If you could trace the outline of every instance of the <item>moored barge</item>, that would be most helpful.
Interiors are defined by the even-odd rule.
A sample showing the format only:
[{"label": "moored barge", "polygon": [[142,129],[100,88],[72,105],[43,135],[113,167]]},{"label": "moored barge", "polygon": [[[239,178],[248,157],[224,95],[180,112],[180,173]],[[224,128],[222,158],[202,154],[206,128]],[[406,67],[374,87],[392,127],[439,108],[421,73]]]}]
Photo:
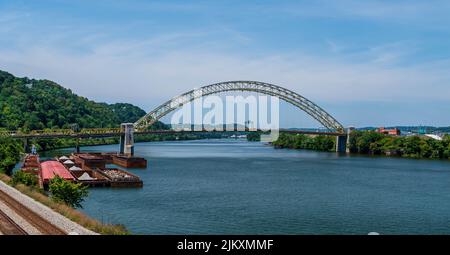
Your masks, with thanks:
[{"label": "moored barge", "polygon": [[127,168],[146,168],[147,166],[147,160],[143,158],[139,157],[130,156],[124,155],[113,155],[112,157],[113,163],[119,166]]},{"label": "moored barge", "polygon": [[77,182],[87,185],[91,187],[106,187],[110,186],[110,180],[96,170],[86,170],[79,169],[75,170],[70,170],[71,174],[75,177]]},{"label": "moored barge", "polygon": [[28,173],[36,175],[39,175],[40,169],[40,160],[38,155],[32,154],[26,154],[24,158],[22,167],[21,168],[22,171]]},{"label": "moored barge", "polygon": [[137,176],[128,172],[115,168],[107,168],[103,169],[97,169],[98,173],[102,174],[103,175],[109,179],[111,187],[143,187],[143,181]]},{"label": "moored barge", "polygon": [[41,163],[40,179],[40,184],[41,184],[43,188],[47,188],[50,180],[56,176],[58,176],[66,180],[71,181],[75,181],[74,177],[66,167],[60,162],[52,160],[50,160]]}]

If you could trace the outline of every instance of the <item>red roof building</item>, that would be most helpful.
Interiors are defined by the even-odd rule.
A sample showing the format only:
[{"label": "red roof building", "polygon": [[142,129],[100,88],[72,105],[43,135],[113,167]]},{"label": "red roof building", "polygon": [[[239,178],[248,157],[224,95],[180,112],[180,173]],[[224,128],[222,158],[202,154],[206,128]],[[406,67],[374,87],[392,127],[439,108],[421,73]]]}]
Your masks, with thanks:
[{"label": "red roof building", "polygon": [[56,175],[65,179],[66,180],[74,181],[75,179],[69,171],[65,168],[63,164],[57,161],[46,161],[41,163],[41,177],[44,184],[47,184],[49,180],[56,176]]},{"label": "red roof building", "polygon": [[380,133],[388,135],[398,136],[402,133],[401,132],[400,130],[396,128],[392,129],[386,129],[383,127],[382,127],[375,130],[379,133]]}]

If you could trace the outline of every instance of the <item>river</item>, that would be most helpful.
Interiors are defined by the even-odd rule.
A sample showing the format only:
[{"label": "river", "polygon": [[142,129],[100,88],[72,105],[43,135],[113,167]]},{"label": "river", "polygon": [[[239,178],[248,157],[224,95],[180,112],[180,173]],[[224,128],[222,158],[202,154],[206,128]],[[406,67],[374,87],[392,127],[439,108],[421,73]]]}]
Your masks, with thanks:
[{"label": "river", "polygon": [[[224,140],[208,140],[138,143],[135,149],[137,155],[145,157],[148,161],[148,169],[128,169],[145,181],[142,189],[91,188],[89,196],[83,204],[85,213],[105,223],[124,224],[132,233],[139,234],[365,234],[375,231],[384,234],[450,234],[450,161],[419,160],[381,157],[339,156],[333,153],[283,149],[275,149],[262,143],[228,139]],[[117,151],[118,145],[83,147],[82,151]],[[71,150],[48,151],[46,156],[57,155]]]}]

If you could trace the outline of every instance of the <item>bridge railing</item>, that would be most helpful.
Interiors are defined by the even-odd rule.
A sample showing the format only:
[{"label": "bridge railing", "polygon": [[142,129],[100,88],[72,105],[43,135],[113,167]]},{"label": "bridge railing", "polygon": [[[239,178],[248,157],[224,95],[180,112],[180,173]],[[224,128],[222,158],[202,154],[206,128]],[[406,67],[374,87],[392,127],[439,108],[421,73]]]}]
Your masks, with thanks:
[{"label": "bridge railing", "polygon": [[50,129],[46,130],[40,130],[24,131],[20,130],[12,131],[0,131],[0,136],[7,136],[26,135],[30,135],[49,134],[66,134],[70,132],[70,131],[74,132],[72,130],[68,130],[60,129],[57,130],[53,129]]},{"label": "bridge railing", "polygon": [[121,129],[119,128],[90,128],[88,129],[81,129],[79,133],[84,134],[102,134],[117,133],[121,133]]},{"label": "bridge railing", "polygon": [[[21,131],[12,131],[0,130],[0,137],[5,137],[34,138],[43,137],[78,136],[80,135],[85,136],[93,135],[92,136],[112,135],[121,134],[122,132],[120,128],[85,128],[76,132],[71,129],[53,129],[35,130],[27,132]],[[329,131],[323,130],[298,130],[278,129],[279,132],[293,133],[314,134],[334,135],[341,136],[347,134],[338,130]],[[136,134],[159,133],[167,133],[180,132],[180,130],[150,130],[146,131],[135,132]],[[194,130],[182,130],[181,132],[198,132]],[[243,131],[247,132],[252,131],[247,129],[243,130],[236,129],[235,131]],[[202,129],[200,132],[208,132],[213,130]],[[264,130],[253,130],[259,132],[264,132]]]},{"label": "bridge railing", "polygon": [[40,130],[24,131],[20,130],[12,131],[0,130],[0,137],[4,137],[25,136],[35,136],[58,135],[68,135],[85,134],[90,135],[90,134],[94,135],[105,134],[115,134],[121,132],[120,128],[86,128],[79,131],[78,133],[71,129],[48,129]]}]

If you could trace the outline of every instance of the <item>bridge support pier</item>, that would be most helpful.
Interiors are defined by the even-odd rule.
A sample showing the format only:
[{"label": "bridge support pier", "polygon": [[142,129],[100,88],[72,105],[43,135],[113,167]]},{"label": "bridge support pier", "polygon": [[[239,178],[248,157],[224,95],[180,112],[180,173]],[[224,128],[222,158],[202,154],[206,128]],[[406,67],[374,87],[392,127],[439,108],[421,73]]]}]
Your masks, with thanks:
[{"label": "bridge support pier", "polygon": [[120,138],[119,150],[119,154],[124,154],[125,143],[124,139],[125,141],[125,135],[121,135]]},{"label": "bridge support pier", "polygon": [[347,151],[347,147],[348,137],[347,135],[343,135],[341,136],[337,136],[336,139],[336,152],[339,153],[346,153]]},{"label": "bridge support pier", "polygon": [[129,156],[133,156],[134,154],[134,124],[132,123],[122,123],[121,126],[121,132],[123,133],[120,137],[120,154],[124,154]]},{"label": "bridge support pier", "polygon": [[29,151],[29,139],[25,138],[23,139],[24,151],[26,153],[30,152]]},{"label": "bridge support pier", "polygon": [[80,153],[80,138],[77,138],[77,142],[75,148],[76,153]]}]

